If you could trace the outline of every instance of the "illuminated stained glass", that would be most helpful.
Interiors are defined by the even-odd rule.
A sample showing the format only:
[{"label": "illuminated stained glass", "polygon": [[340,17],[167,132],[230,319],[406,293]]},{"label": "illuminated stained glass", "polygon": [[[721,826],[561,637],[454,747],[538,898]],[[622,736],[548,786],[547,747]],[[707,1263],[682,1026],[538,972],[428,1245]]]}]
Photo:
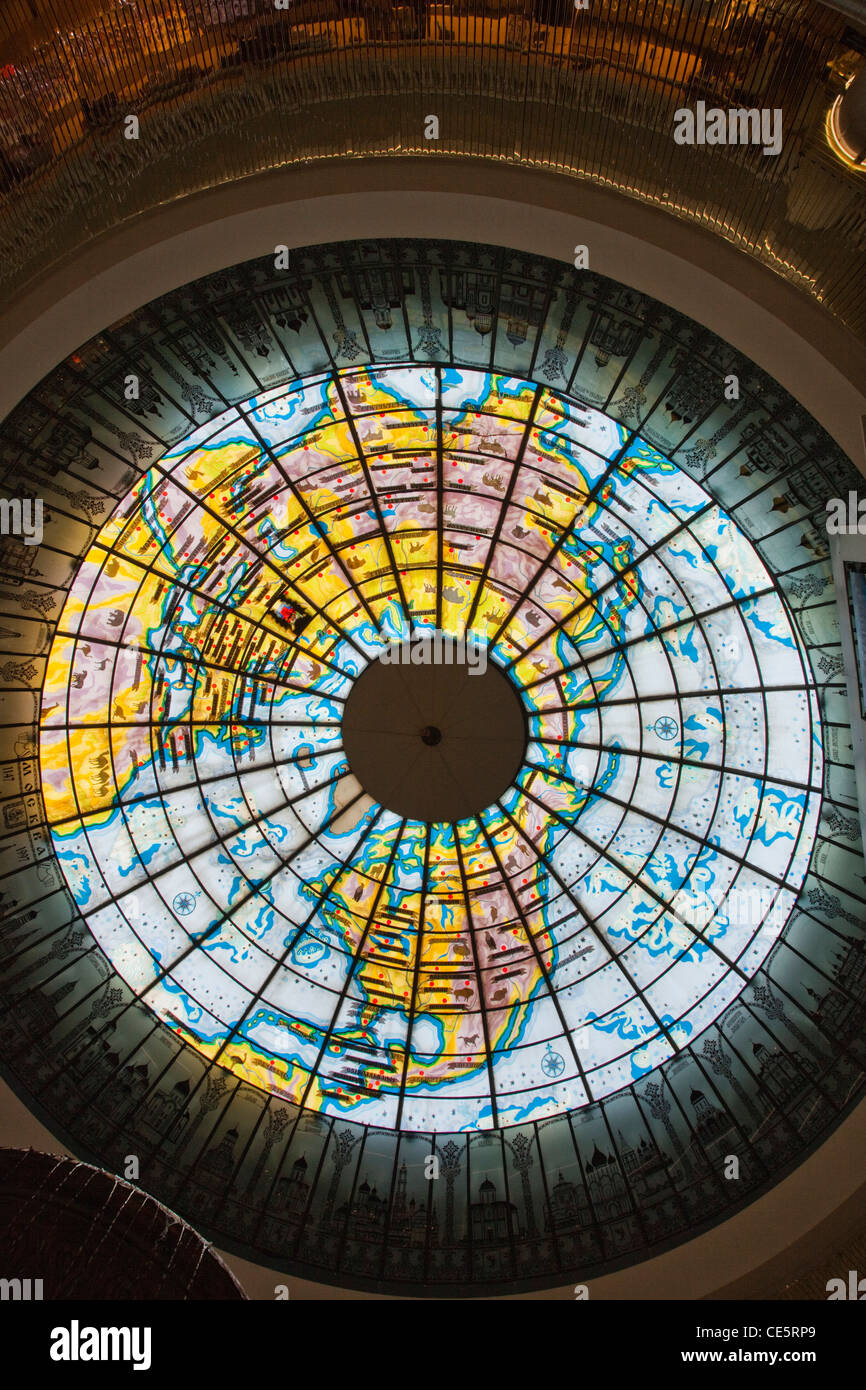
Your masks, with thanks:
[{"label": "illuminated stained glass", "polygon": [[[57,857],[92,932],[123,978],[176,1035],[255,1086],[319,1111],[406,1131],[485,1129],[572,1110],[617,1092],[684,1048],[738,996],[783,930],[809,866],[820,808],[823,769],[820,721],[806,659],[778,587],[744,532],[696,480],[617,420],[524,379],[448,367],[381,367],[311,377],[263,393],[209,421],[145,472],[98,534],[74,581],[52,645],[40,724],[42,785]],[[512,685],[525,710],[526,739],[519,770],[496,799],[455,823],[414,821],[370,795],[346,760],[342,714],[360,676],[391,644],[434,632],[475,640]]]}]

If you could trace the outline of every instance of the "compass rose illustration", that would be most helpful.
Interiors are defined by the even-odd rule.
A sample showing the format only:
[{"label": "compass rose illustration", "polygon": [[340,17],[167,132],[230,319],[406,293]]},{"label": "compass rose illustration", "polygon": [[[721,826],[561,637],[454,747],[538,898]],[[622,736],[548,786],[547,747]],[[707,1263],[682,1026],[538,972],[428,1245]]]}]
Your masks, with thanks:
[{"label": "compass rose illustration", "polygon": [[195,909],[195,895],[188,892],[181,892],[175,895],[172,905],[175,911],[180,915],[188,915]]},{"label": "compass rose illustration", "polygon": [[662,716],[656,720],[652,727],[659,738],[668,741],[673,740],[677,735],[679,731],[679,726],[676,720],[669,716]]},{"label": "compass rose illustration", "polygon": [[541,1062],[541,1069],[546,1076],[550,1078],[554,1078],[560,1075],[564,1069],[565,1063],[561,1054],[552,1049],[552,1045],[548,1042],[545,1054]]}]

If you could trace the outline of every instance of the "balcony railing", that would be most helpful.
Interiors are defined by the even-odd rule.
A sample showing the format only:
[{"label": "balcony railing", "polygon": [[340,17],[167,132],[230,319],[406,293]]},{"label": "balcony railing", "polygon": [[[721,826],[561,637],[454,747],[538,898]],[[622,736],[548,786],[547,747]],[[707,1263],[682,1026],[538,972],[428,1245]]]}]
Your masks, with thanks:
[{"label": "balcony railing", "polygon": [[[387,4],[376,0],[313,4],[303,0],[277,11],[271,0],[124,0],[104,7],[81,0],[5,0],[0,27],[0,265],[0,290],[7,295],[26,285],[69,250],[152,207],[269,169],[341,157],[456,155],[551,171],[611,188],[711,230],[776,271],[822,304],[866,342],[866,202],[864,176],[841,162],[826,142],[826,113],[863,61],[866,43],[841,15],[809,0],[699,0],[655,4],[618,0],[580,10],[569,0]],[[782,111],[781,151],[767,155],[757,144],[677,144],[674,113],[704,107]],[[439,116],[438,138],[426,138],[425,116]],[[129,138],[129,116],[138,117],[137,138]]]}]

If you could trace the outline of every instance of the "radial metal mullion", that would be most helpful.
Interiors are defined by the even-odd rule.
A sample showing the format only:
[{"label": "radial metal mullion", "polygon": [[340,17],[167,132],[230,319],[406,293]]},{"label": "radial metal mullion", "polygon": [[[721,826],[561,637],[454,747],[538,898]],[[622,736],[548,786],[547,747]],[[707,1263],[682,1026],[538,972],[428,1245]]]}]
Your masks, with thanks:
[{"label": "radial metal mullion", "polygon": [[436,556],[437,589],[435,607],[435,625],[438,630],[442,630],[442,617],[444,574],[444,553],[445,539],[444,496],[445,488],[444,475],[445,461],[444,457],[442,387],[442,368],[437,364],[434,369],[436,384],[435,414],[436,454],[435,458],[436,476],[437,535]]},{"label": "radial metal mullion", "polygon": [[[537,945],[534,935],[528,926],[495,842],[495,837],[491,835],[482,817],[477,822],[483,834],[488,851],[497,867],[502,884],[512,905],[516,920],[520,921],[527,944],[535,959],[536,965],[545,984],[550,1000],[562,1029],[562,1036],[570,1050],[587,1099],[592,1099],[592,1091],[574,1037],[574,1030],[569,1027],[561,1006],[551,973],[546,966],[541,952]],[[548,867],[547,861],[527,834],[518,826],[500,800],[496,803],[496,807],[528,845],[532,846],[541,861]]]},{"label": "radial metal mullion", "polygon": [[[631,886],[640,887],[662,912],[676,918],[680,925],[692,934],[693,943],[708,947],[722,960],[728,970],[736,973],[745,984],[749,979],[736,962],[729,959],[715,944],[712,939],[695,931],[641,873],[636,873],[608,849],[597,844],[593,839],[536,798],[531,792],[523,790],[523,794],[541,811],[554,819],[567,830],[583,841],[599,858],[608,862],[626,878]],[[656,1018],[653,1010],[621,961],[621,955],[613,955],[615,960],[627,977],[634,992]],[[570,893],[547,859],[550,871],[564,892]],[[676,1052],[676,1045],[659,1019],[654,1019]],[[781,881],[776,880],[778,886],[785,886]]]},{"label": "radial metal mullion", "polygon": [[464,630],[467,634],[471,628],[483,590],[488,578],[492,560],[499,541],[507,512],[521,469],[526,449],[530,440],[537,410],[544,388],[538,384],[535,389],[532,403],[527,413],[526,422],[512,469],[510,479],[501,503],[497,520],[481,573],[478,578],[472,603],[464,625]]},{"label": "radial metal mullion", "polygon": [[400,1084],[397,1113],[394,1126],[396,1130],[401,1130],[407,1080],[411,1060],[414,1023],[419,1007],[419,986],[422,960],[424,949],[424,927],[427,899],[429,895],[431,842],[433,826],[425,825],[423,866],[419,894],[418,919],[414,965],[407,1019],[406,1043],[404,1051],[403,1068]]},{"label": "radial metal mullion", "polygon": [[638,437],[633,431],[614,457],[608,463],[601,476],[588,492],[584,501],[580,504],[574,517],[562,528],[554,524],[560,533],[533,576],[521,592],[508,613],[490,637],[490,646],[494,646],[527,599],[531,589],[557,560],[565,544],[579,533],[587,507],[595,503],[597,496],[615,474],[626,451]]},{"label": "radial metal mullion", "polygon": [[[478,1004],[484,1043],[488,1082],[491,1104],[491,1115],[494,1129],[499,1125],[493,1058],[493,1051],[490,1036],[484,987],[484,979],[478,953],[475,922],[471,904],[472,900],[467,880],[463,846],[458,834],[458,823],[452,821],[450,828],[455,844],[455,854],[459,870],[467,929],[478,988]],[[476,818],[469,823],[481,827],[480,821]]]}]

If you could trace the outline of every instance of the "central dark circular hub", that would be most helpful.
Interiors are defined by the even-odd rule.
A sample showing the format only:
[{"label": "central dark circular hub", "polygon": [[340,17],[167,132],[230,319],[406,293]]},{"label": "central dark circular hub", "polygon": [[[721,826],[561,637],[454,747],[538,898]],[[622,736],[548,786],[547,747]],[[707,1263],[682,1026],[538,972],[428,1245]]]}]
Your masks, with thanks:
[{"label": "central dark circular hub", "polygon": [[526,750],[525,716],[516,689],[498,667],[489,662],[484,670],[453,654],[449,664],[410,664],[407,655],[413,648],[403,647],[403,659],[392,664],[378,659],[365,669],[353,686],[346,703],[342,726],[343,744],[349,766],[364,789],[379,803],[409,819],[432,822],[455,821],[478,813],[496,801],[513,782]]}]

